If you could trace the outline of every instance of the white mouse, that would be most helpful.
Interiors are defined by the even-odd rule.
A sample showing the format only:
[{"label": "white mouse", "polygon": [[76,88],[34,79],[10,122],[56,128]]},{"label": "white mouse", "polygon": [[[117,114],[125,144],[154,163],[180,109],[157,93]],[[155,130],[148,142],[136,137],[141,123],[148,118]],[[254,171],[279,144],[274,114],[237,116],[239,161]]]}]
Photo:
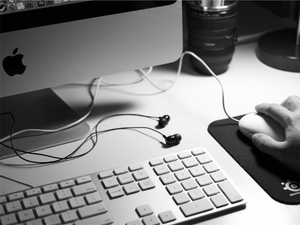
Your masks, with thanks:
[{"label": "white mouse", "polygon": [[263,133],[270,136],[271,137],[275,140],[278,141],[285,141],[285,134],[284,130],[281,125],[270,117],[266,115],[259,113],[253,112],[255,113],[251,113],[247,114],[240,119],[239,124],[239,129],[246,137],[251,138],[253,134],[259,133]]}]

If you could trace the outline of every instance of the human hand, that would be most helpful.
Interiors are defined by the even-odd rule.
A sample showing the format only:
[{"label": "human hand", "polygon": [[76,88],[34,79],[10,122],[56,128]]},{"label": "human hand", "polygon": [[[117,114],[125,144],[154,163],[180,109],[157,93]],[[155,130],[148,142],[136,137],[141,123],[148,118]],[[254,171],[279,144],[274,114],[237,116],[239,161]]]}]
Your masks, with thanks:
[{"label": "human hand", "polygon": [[255,108],[257,112],[262,113],[269,116],[276,121],[283,127],[285,131],[286,139],[284,142],[280,142],[276,141],[268,135],[262,134],[254,134],[252,137],[252,141],[255,146],[261,151],[267,154],[272,156],[285,165],[300,174],[300,97],[296,96],[290,96],[280,104],[271,104],[263,103],[256,106]]}]

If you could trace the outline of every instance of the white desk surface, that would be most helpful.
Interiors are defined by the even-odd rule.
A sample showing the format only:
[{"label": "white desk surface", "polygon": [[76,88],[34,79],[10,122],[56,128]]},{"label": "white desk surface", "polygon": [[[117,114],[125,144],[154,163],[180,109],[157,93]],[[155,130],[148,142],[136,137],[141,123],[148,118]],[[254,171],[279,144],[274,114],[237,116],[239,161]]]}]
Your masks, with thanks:
[{"label": "white desk surface", "polygon": [[[105,115],[127,112],[161,116],[168,113],[172,118],[168,126],[160,131],[168,135],[179,133],[184,137],[179,145],[171,148],[163,148],[160,142],[162,138],[155,133],[146,130],[142,133],[126,130],[105,133],[99,136],[99,141],[95,149],[89,154],[79,159],[54,165],[44,166],[15,166],[24,162],[15,157],[1,161],[0,169],[2,174],[31,184],[36,186],[94,172],[125,165],[200,146],[206,147],[232,179],[242,192],[247,200],[247,207],[243,210],[203,222],[202,224],[279,224],[300,224],[300,205],[292,206],[279,203],[270,198],[258,184],[251,178],[207,132],[208,125],[215,120],[226,118],[221,105],[221,93],[219,85],[214,77],[197,75],[190,67],[187,57],[184,61],[183,71],[176,84],[172,89],[164,93],[160,93],[146,81],[135,85],[119,87],[102,87],[99,92],[95,107],[87,121],[92,125]],[[224,86],[227,110],[230,115],[235,116],[253,111],[256,104],[263,102],[281,103],[286,97],[292,94],[300,96],[300,74],[282,71],[271,68],[261,63],[255,55],[256,43],[237,45],[232,62],[228,71],[219,77]],[[84,113],[90,101],[89,88],[84,85],[71,85],[54,89],[64,100],[80,114]],[[164,88],[168,87],[170,80],[174,79],[178,66],[178,62],[172,64],[156,67],[150,75],[156,84]],[[130,117],[130,118],[115,118],[104,122],[99,128],[103,129],[124,126],[146,126],[155,127],[157,122],[143,118]],[[131,82],[137,78],[136,71],[104,77],[107,82]],[[78,145],[81,141],[45,150],[42,152],[60,155],[65,155]],[[0,195],[27,188],[1,178]]]}]

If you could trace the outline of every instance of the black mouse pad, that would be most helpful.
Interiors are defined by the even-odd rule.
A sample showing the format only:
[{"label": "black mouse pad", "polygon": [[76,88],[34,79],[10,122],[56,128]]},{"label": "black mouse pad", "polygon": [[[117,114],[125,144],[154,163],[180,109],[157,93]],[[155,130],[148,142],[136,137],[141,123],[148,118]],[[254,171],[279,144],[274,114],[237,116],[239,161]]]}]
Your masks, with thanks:
[{"label": "black mouse pad", "polygon": [[[238,129],[238,124],[229,119],[222,119],[211,123],[208,128],[208,131],[216,140],[239,164],[269,195],[270,197],[279,202],[287,204],[300,204],[300,175],[290,170],[273,158],[261,152],[255,148],[250,139],[246,138]],[[237,120],[243,116],[238,116]]]}]

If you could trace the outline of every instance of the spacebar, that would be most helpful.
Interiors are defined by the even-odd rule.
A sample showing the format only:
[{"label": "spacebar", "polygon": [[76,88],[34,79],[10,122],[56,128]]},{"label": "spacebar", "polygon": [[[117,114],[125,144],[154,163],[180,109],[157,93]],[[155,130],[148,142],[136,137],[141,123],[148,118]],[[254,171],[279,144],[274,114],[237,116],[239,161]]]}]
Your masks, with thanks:
[{"label": "spacebar", "polygon": [[85,225],[89,224],[98,225],[108,225],[113,223],[113,220],[110,214],[108,213],[104,213],[106,214],[103,214],[96,216],[81,220],[77,221],[76,221],[75,225]]}]

